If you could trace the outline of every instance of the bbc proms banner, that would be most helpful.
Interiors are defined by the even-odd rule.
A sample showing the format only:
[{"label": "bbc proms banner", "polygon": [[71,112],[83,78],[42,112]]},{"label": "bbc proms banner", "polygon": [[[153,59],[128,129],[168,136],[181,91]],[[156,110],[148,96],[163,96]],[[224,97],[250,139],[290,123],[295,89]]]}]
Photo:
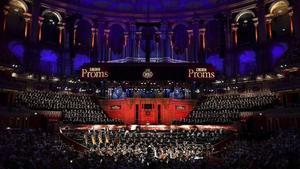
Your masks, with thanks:
[{"label": "bbc proms banner", "polygon": [[175,80],[182,81],[191,80],[196,81],[215,80],[216,74],[215,69],[210,65],[185,64],[115,64],[111,63],[109,64],[102,64],[86,65],[81,68],[80,72],[80,76],[82,80],[90,81],[109,80]]}]

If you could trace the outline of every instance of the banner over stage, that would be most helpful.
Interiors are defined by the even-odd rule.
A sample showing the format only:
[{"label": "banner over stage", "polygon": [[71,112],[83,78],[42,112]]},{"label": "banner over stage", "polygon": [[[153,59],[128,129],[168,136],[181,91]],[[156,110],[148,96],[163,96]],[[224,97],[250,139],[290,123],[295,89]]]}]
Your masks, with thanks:
[{"label": "banner over stage", "polygon": [[110,80],[167,80],[188,81],[186,80],[198,81],[215,80],[216,74],[215,69],[210,65],[186,64],[154,64],[156,63],[148,64],[129,64],[109,63],[107,64],[92,64],[83,66],[80,71],[80,76],[81,80],[89,81]]}]

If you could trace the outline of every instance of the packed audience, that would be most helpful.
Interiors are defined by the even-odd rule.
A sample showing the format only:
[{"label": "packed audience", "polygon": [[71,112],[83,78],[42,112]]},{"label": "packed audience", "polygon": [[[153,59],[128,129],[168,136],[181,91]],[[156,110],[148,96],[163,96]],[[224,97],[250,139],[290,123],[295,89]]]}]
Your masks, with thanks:
[{"label": "packed audience", "polygon": [[203,111],[198,108],[197,108],[190,113],[188,117],[183,119],[183,120],[174,121],[173,124],[231,124],[235,121],[239,120],[240,118],[240,113],[239,111],[234,109],[232,110],[225,110],[227,109],[221,110],[203,110]]},{"label": "packed audience", "polygon": [[198,108],[198,109],[205,110],[231,110],[235,109],[241,111],[252,111],[265,109],[270,107],[274,104],[275,98],[276,97],[272,94],[261,95],[251,96],[246,96],[242,95],[238,94],[240,95],[216,95],[208,96],[208,97]]},{"label": "packed audience", "polygon": [[65,145],[59,138],[57,135],[49,134],[44,133],[40,131],[22,130],[2,130],[0,136],[0,168],[11,169],[54,169],[52,168],[69,169],[68,165],[70,160],[74,156],[76,156],[76,152],[70,147]]},{"label": "packed audience", "polygon": [[221,153],[221,158],[224,161],[223,168],[250,168],[273,169],[289,169],[287,168],[296,169],[300,169],[300,141],[299,132],[291,131],[283,131],[278,134],[270,137],[269,139],[256,141],[252,138],[244,139],[240,139],[233,142],[226,147],[225,151]]},{"label": "packed audience", "polygon": [[99,109],[99,106],[94,103],[89,95],[81,94],[69,94],[49,91],[31,90],[27,90],[17,95],[16,100],[17,105],[20,105],[25,106],[31,109],[38,110],[55,110],[74,109]]},{"label": "packed audience", "polygon": [[246,96],[248,95],[217,95],[208,96],[203,103],[202,103],[197,107],[185,118],[181,120],[174,121],[173,124],[230,124],[240,119],[241,112],[246,111],[261,111],[274,106],[276,100],[275,96],[271,93],[255,95]]},{"label": "packed audience", "polygon": [[66,123],[71,123],[78,124],[76,123],[85,124],[100,124],[98,123],[105,124],[119,124],[123,123],[119,120],[115,120],[108,117],[103,111],[100,106],[95,103],[90,95],[82,94],[74,94],[62,93],[47,91],[31,90],[27,90],[17,95],[16,100],[16,105],[20,107],[24,107],[28,108],[32,110],[45,110],[58,111],[62,111],[63,117],[63,121]]},{"label": "packed audience", "polygon": [[103,111],[104,110],[98,110],[76,109],[72,109],[68,110],[66,109],[62,111],[63,113],[63,121],[64,123],[79,124],[122,124],[122,121],[117,119],[112,119],[107,116]]},{"label": "packed audience", "polygon": [[[283,131],[278,134],[273,134],[261,140],[254,137],[250,139],[239,138],[227,144],[227,146],[217,153],[213,153],[214,151],[212,144],[218,141],[225,133],[221,131],[196,131],[188,132],[178,131],[168,132],[162,135],[158,132],[154,133],[136,132],[128,132],[102,131],[103,143],[99,143],[93,136],[97,137],[99,132],[90,131],[89,133],[84,133],[80,132],[76,134],[88,142],[84,144],[90,148],[89,151],[77,151],[71,146],[64,143],[59,135],[27,130],[0,130],[0,168],[13,169],[51,169],[55,168],[64,169],[93,169],[97,168],[108,169],[117,169],[121,168],[136,169],[149,168],[195,169],[199,168],[204,169],[237,169],[246,168],[275,169],[287,169],[289,168],[298,169],[300,165],[300,140],[299,133],[292,131]],[[105,132],[110,133],[109,140],[105,138]],[[66,133],[66,135],[72,136],[72,133]],[[112,141],[118,138],[118,141]],[[178,139],[175,139],[177,135]]]}]

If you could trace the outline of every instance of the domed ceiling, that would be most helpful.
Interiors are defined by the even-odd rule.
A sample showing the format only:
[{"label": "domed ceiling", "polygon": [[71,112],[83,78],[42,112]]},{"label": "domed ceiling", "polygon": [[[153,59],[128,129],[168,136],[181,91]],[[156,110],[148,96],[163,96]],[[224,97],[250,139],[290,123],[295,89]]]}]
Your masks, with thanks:
[{"label": "domed ceiling", "polygon": [[127,13],[142,14],[146,13],[149,10],[150,13],[167,13],[182,12],[193,11],[197,10],[214,8],[215,7],[241,1],[242,0],[63,0],[61,1],[70,3],[81,6],[88,7],[96,8],[99,10],[113,12]]}]

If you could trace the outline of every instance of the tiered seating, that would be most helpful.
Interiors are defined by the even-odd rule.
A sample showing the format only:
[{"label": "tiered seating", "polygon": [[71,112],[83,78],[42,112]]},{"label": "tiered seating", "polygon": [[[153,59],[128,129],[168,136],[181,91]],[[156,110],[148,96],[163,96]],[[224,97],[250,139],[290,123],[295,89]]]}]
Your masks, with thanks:
[{"label": "tiered seating", "polygon": [[247,110],[247,111],[251,110],[255,111],[256,110],[261,110],[266,108],[272,106],[275,100],[275,99],[274,95],[269,94],[267,95],[248,96],[238,95],[227,95],[213,96],[209,96],[206,101],[199,106],[199,109],[204,110],[231,110],[235,109],[240,111]]},{"label": "tiered seating", "polygon": [[27,108],[34,110],[51,110],[62,111],[65,123],[79,123],[84,124],[88,123],[95,124],[118,124],[122,123],[118,120],[113,120],[106,116],[106,115],[100,107],[93,102],[92,97],[88,95],[78,94],[67,94],[48,91],[29,90],[19,93],[16,98],[16,102],[17,106],[24,106]]},{"label": "tiered seating", "polygon": [[191,112],[188,117],[179,121],[174,121],[173,124],[230,124],[235,121],[237,121],[240,117],[240,112],[245,111],[259,111],[264,110],[273,106],[275,101],[275,96],[270,93],[265,94],[261,94],[248,96],[242,95],[218,95],[208,96],[208,98]]},{"label": "tiered seating", "polygon": [[107,116],[103,111],[103,110],[98,109],[94,110],[82,109],[72,109],[70,110],[64,110],[63,112],[64,116],[64,120],[62,120],[66,123],[79,124],[121,124],[123,123],[119,120],[112,119],[108,117]]},{"label": "tiered seating", "polygon": [[230,124],[235,121],[239,119],[240,115],[239,111],[237,110],[206,110],[202,111],[198,108],[197,108],[191,112],[188,117],[180,121],[174,121],[174,124]]},{"label": "tiered seating", "polygon": [[224,162],[222,169],[223,168],[268,168],[277,169],[298,168],[295,166],[299,166],[299,161],[300,144],[299,132],[291,131],[282,131],[277,135],[273,135],[269,138],[265,140],[256,140],[252,138],[244,139],[239,139],[228,145],[227,145],[226,149],[222,154],[221,156]]}]

